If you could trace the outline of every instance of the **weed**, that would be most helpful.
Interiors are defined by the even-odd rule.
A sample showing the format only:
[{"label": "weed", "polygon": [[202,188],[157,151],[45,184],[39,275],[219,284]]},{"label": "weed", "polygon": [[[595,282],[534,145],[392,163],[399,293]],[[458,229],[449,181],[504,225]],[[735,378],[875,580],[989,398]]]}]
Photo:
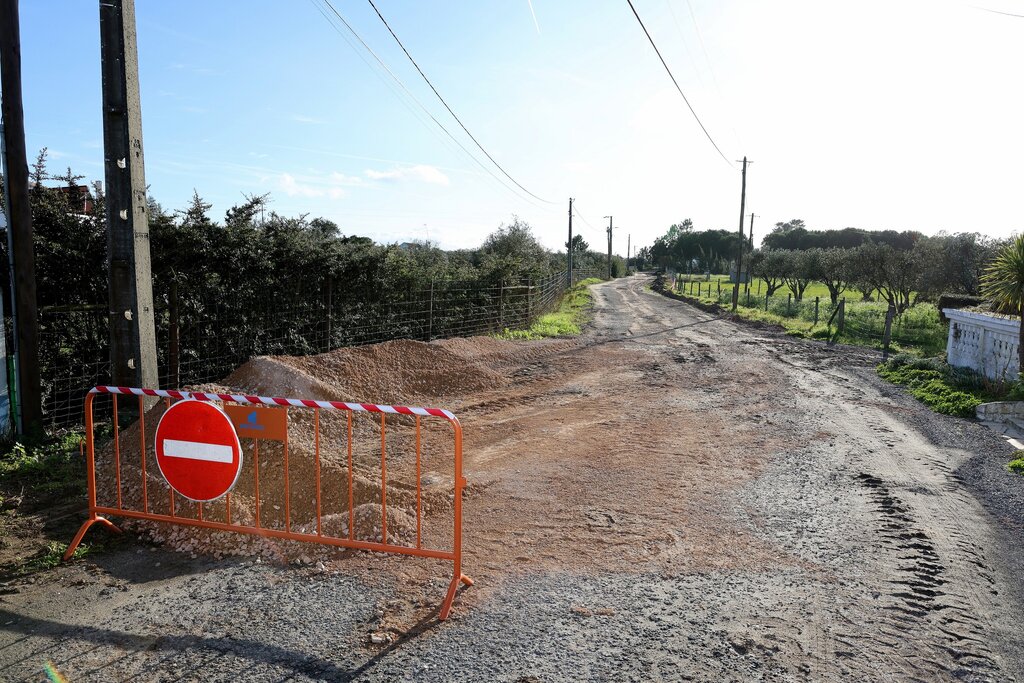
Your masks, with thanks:
[{"label": "weed", "polygon": [[55,499],[82,495],[85,491],[84,466],[79,450],[82,435],[72,432],[50,436],[42,441],[24,443],[16,442],[11,446],[9,451],[0,455],[0,491],[6,493],[7,502],[11,502],[13,491],[25,491],[36,502],[44,502]]},{"label": "weed", "polygon": [[986,393],[978,381],[976,373],[963,372],[963,369],[953,368],[938,359],[920,359],[901,354],[876,367],[879,376],[888,381],[906,387],[910,393],[938,413],[964,417],[973,417],[978,405],[994,397]]},{"label": "weed", "polygon": [[592,299],[589,286],[602,281],[597,278],[591,278],[578,282],[564,296],[557,311],[540,316],[528,330],[505,330],[497,336],[502,339],[519,340],[533,340],[551,337],[561,337],[578,335],[588,318],[588,309]]},{"label": "weed", "polygon": [[1011,459],[1006,466],[1009,471],[1017,474],[1024,475],[1024,450],[1018,450],[1011,454]]}]

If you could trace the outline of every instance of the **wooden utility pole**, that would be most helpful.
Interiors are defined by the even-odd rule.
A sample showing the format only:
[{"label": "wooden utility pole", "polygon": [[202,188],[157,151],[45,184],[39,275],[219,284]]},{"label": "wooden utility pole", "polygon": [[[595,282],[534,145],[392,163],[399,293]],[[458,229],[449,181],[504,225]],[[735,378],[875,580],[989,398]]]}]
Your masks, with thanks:
[{"label": "wooden utility pole", "polygon": [[742,272],[742,268],[744,244],[745,201],[746,183],[746,176],[748,160],[745,156],[742,161],[742,173],[741,202],[739,224],[739,240],[735,274],[735,281],[732,302],[732,310],[735,311],[738,305],[739,285]]},{"label": "wooden utility pole", "polygon": [[606,216],[609,220],[607,240],[608,244],[607,249],[607,275],[608,279],[612,279],[612,271],[611,266],[612,252],[613,216]]},{"label": "wooden utility pole", "polygon": [[573,249],[572,219],[573,215],[573,198],[569,197],[568,240],[567,246],[568,262],[568,287],[571,288],[573,284],[572,279],[573,261],[573,257],[572,253]]},{"label": "wooden utility pole", "polygon": [[745,290],[749,293],[751,278],[752,280],[752,268],[753,236],[753,228],[755,213],[750,213],[750,224],[748,245],[748,251],[750,252],[750,256],[747,261],[747,273]]},{"label": "wooden utility pole", "polygon": [[627,244],[626,267],[626,274],[629,275],[630,250],[631,240],[631,234],[627,234]]},{"label": "wooden utility pole", "polygon": [[38,346],[39,340],[32,217],[29,196],[27,159],[22,98],[19,10],[18,0],[0,0],[0,74],[2,78],[2,112],[5,167],[5,183],[7,190],[9,225],[9,246],[13,260],[12,287],[13,312],[15,324],[15,351],[17,374],[17,424],[19,433],[31,432],[42,427],[42,412]]},{"label": "wooden utility pole", "polygon": [[134,0],[104,0],[100,5],[100,25],[104,151],[109,268],[108,272],[111,348],[111,380],[117,386],[158,387],[147,196],[145,181],[135,22]]}]

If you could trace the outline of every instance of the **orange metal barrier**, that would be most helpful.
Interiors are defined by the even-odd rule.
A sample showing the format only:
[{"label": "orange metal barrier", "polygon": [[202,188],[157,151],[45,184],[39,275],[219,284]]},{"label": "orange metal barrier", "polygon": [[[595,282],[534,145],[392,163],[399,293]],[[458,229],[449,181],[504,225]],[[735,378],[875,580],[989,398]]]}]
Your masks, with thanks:
[{"label": "orange metal barrier", "polygon": [[[331,546],[446,560],[453,562],[453,575],[438,615],[442,621],[447,618],[459,584],[472,585],[472,580],[462,573],[461,556],[463,474],[462,469],[462,428],[456,416],[441,409],[122,387],[99,386],[91,390],[85,400],[86,444],[89,514],[63,556],[69,559],[92,524],[100,523],[119,531],[106,515]],[[250,452],[234,491],[208,503],[190,501],[174,491],[153,467],[155,447],[147,433],[147,423],[174,403],[185,399],[219,403],[236,424],[236,432]],[[452,533],[449,549],[429,548],[424,541],[424,491],[422,481],[426,427],[420,422],[433,417],[452,425],[453,466]],[[411,470],[412,462],[388,448],[389,425],[393,434],[402,435],[415,452],[415,490],[406,482],[392,481],[391,495],[403,495],[410,509],[415,503],[415,537],[406,546],[388,524],[388,459],[397,458]],[[380,433],[372,439],[373,459],[379,447],[379,481],[355,474],[353,416],[360,414],[380,415],[369,428]],[[378,483],[379,505],[379,528],[372,527],[369,539],[356,533],[358,522],[355,490],[374,492]],[[93,407],[95,397],[111,395],[113,436],[97,461]],[[269,459],[282,463],[284,509],[280,519],[265,521],[278,513],[280,506],[268,505],[267,472]],[[307,458],[289,459],[289,432],[292,425],[312,423],[312,436],[303,433],[305,447],[312,450],[312,463]],[[138,422],[123,428],[118,422],[118,397],[137,400]],[[325,494],[325,462],[335,455],[332,473],[341,480],[341,495]],[[267,425],[240,423],[239,408],[246,414],[269,409]],[[294,521],[294,501],[309,505],[309,518]],[[288,477],[298,464],[306,474],[313,471],[309,481]],[[260,447],[264,448],[264,493],[260,494]],[[326,434],[328,426],[341,443],[332,448]],[[102,504],[98,500],[98,470],[104,487]],[[338,418],[327,426],[321,415],[327,411]],[[256,439],[246,432],[249,425],[261,429]],[[252,483],[251,495],[238,490],[240,485]],[[137,453],[128,461],[122,451],[138,448]],[[332,506],[338,513],[330,516],[325,509]],[[278,479],[272,477],[269,483],[276,486]]]}]

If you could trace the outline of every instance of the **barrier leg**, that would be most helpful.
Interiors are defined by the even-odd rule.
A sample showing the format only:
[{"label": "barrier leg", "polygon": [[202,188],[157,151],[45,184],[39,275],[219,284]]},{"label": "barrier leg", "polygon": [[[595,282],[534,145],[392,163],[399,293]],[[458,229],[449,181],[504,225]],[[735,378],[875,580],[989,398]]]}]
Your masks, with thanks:
[{"label": "barrier leg", "polygon": [[448,588],[446,596],[439,613],[439,620],[444,621],[449,615],[457,589],[461,583],[467,586],[472,586],[474,582],[471,578],[466,575],[461,573],[460,568],[457,567]]},{"label": "barrier leg", "polygon": [[82,540],[85,534],[93,524],[98,522],[104,524],[113,531],[121,534],[121,530],[109,520],[103,517],[93,514],[82,525],[69,545],[61,561],[66,561],[71,558]]}]

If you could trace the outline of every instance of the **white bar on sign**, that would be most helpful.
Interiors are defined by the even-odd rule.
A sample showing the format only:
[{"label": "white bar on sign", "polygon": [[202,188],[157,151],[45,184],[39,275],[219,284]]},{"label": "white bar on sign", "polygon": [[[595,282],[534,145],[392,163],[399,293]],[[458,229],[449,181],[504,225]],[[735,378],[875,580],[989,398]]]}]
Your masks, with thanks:
[{"label": "white bar on sign", "polygon": [[163,443],[163,454],[168,457],[173,457],[214,462],[229,463],[233,461],[234,454],[232,446],[170,439],[165,439]]}]

